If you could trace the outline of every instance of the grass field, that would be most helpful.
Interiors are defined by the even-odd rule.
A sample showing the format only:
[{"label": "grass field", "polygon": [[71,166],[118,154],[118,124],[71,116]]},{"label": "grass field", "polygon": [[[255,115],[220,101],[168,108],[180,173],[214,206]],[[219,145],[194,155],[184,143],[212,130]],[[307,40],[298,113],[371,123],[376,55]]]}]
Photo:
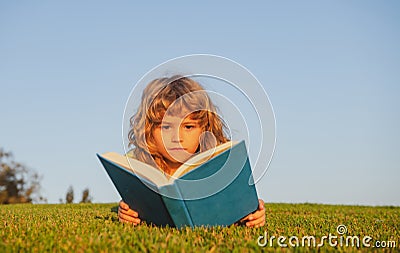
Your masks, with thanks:
[{"label": "grass field", "polygon": [[[305,204],[266,204],[267,224],[264,228],[253,229],[242,227],[185,228],[180,230],[173,228],[162,228],[143,225],[136,227],[119,223],[115,212],[116,204],[69,204],[39,205],[26,204],[22,205],[6,205],[0,206],[0,215],[1,219],[0,230],[0,252],[41,252],[45,251],[88,252],[113,252],[117,251],[132,252],[227,252],[234,251],[238,252],[267,251],[295,251],[299,252],[318,251],[368,251],[373,250],[378,252],[399,251],[400,207],[382,207],[348,206]],[[288,248],[282,247],[278,244],[278,236],[285,236],[285,240],[281,238],[280,244],[287,244]],[[359,238],[361,247],[352,246],[351,241],[357,242],[355,237]],[[337,231],[338,225],[346,225],[347,232],[341,230]],[[366,238],[370,247],[365,247],[361,241]],[[385,249],[375,247],[377,242],[381,245],[386,245]],[[263,247],[258,245],[257,240],[261,244],[265,243],[267,237],[267,244]],[[331,244],[337,246],[331,246],[327,237],[331,234]],[[311,240],[314,236],[316,243],[315,248]],[[298,238],[299,246],[295,248]],[[323,242],[322,248],[317,246]],[[371,237],[370,241],[367,236]]]}]

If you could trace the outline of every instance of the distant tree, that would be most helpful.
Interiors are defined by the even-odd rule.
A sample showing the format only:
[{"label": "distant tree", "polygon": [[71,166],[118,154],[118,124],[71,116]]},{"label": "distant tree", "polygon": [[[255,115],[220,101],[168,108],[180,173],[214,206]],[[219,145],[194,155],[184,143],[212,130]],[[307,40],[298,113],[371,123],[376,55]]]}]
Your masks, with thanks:
[{"label": "distant tree", "polygon": [[40,176],[20,163],[14,161],[13,156],[11,152],[7,152],[0,148],[0,204],[28,203],[43,201],[47,200],[40,195]]},{"label": "distant tree", "polygon": [[67,193],[66,194],[66,203],[73,203],[74,197],[74,193],[73,188],[71,185],[68,189]]},{"label": "distant tree", "polygon": [[82,201],[81,199],[80,203],[91,203],[92,199],[92,198],[89,193],[89,189],[87,187],[82,193]]}]

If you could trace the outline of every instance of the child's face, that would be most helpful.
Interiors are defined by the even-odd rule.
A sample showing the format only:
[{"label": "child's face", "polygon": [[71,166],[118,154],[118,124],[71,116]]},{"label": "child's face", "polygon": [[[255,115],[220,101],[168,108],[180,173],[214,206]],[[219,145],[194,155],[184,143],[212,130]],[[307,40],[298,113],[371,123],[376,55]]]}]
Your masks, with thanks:
[{"label": "child's face", "polygon": [[198,120],[194,120],[190,118],[190,114],[187,118],[165,115],[161,124],[153,132],[153,136],[155,140],[155,143],[159,149],[158,150],[170,166],[178,166],[183,163],[195,153],[199,146],[199,138],[203,131]]}]

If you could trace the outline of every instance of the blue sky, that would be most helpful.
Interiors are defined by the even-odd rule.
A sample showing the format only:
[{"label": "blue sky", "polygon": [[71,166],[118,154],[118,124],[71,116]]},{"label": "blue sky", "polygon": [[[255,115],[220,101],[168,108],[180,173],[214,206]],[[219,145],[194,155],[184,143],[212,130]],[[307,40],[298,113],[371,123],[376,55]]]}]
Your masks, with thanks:
[{"label": "blue sky", "polygon": [[102,1],[12,1],[0,3],[0,105],[1,111],[0,147],[13,152],[15,159],[42,174],[42,194],[53,204],[64,198],[68,187],[73,185],[78,200],[84,188],[88,187],[95,202],[115,202],[119,200],[118,194],[95,156],[96,152],[114,151],[123,152],[122,136],[122,119],[124,107],[133,86],[150,69],[167,60],[184,55],[198,53],[219,55],[232,59],[249,69],[263,85],[273,105],[276,117],[277,139],[275,154],[268,171],[257,186],[260,197],[269,202],[307,202],[341,204],[382,205],[400,205],[399,191],[400,163],[399,149],[400,137],[400,97],[400,34],[399,1],[362,1],[261,1],[250,4],[234,4],[228,1],[192,3],[159,3],[135,4],[131,1],[108,2]]}]

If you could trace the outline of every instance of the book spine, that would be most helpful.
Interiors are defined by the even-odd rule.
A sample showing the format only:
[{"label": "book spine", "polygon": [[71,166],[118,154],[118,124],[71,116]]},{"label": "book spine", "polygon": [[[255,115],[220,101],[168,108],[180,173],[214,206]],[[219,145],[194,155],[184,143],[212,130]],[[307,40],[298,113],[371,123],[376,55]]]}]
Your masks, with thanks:
[{"label": "book spine", "polygon": [[162,196],[165,205],[168,210],[171,217],[176,227],[179,228],[187,226],[194,227],[192,220],[185,203],[179,190],[177,184],[167,185],[159,189]]}]

